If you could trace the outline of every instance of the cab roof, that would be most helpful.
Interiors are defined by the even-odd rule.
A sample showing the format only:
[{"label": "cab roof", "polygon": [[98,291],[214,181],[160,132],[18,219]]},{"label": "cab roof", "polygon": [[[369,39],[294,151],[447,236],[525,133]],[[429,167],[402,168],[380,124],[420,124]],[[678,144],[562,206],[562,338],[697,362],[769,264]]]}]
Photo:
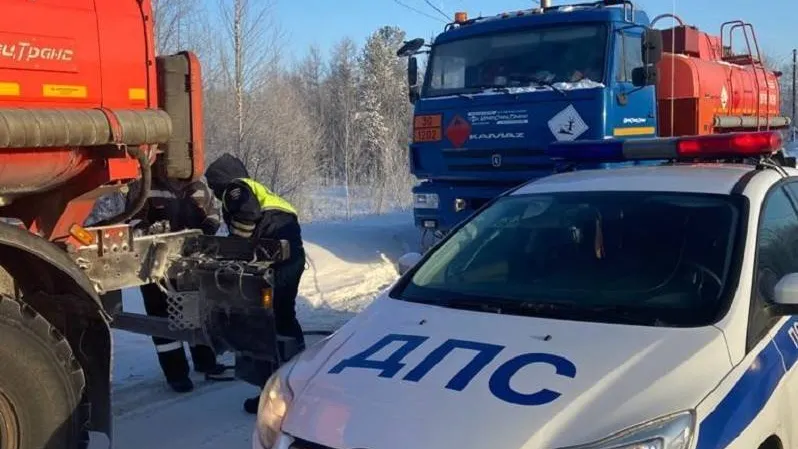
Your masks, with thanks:
[{"label": "cab roof", "polygon": [[[532,181],[515,191],[511,195],[518,195],[538,193],[598,191],[652,191],[721,194],[730,194],[741,179],[758,168],[751,165],[739,164],[679,164],[662,166],[640,166],[598,170],[582,170],[558,174]],[[787,169],[791,176],[798,176],[798,170]],[[775,170],[758,170],[772,172],[773,176],[780,177]]]},{"label": "cab roof", "polygon": [[[471,20],[467,24],[446,30],[435,38],[434,44],[440,44],[478,35],[487,34],[552,25],[582,23],[600,23],[621,22],[625,21],[625,13],[623,8],[586,4],[579,5],[561,5],[544,13],[535,13],[531,10],[509,13],[501,13],[496,15],[483,17],[481,16]],[[642,9],[635,9],[634,24],[640,26],[647,26],[650,22],[648,15]]]}]

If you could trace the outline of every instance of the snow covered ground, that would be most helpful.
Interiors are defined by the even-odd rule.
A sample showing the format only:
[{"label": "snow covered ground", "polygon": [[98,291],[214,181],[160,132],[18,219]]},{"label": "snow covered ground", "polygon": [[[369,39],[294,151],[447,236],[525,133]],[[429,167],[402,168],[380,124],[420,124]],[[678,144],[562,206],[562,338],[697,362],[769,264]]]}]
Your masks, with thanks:
[{"label": "snow covered ground", "polygon": [[[151,340],[147,337],[115,330],[113,387],[114,399],[114,449],[168,448],[173,449],[250,448],[254,417],[243,412],[241,401],[257,393],[256,389],[241,382],[208,384],[199,376],[195,377],[195,391],[186,395],[179,395],[170,391],[163,380]],[[323,222],[306,224],[302,229],[310,266],[303,276],[298,303],[299,318],[305,330],[335,330],[369,303],[377,293],[397,278],[394,263],[401,255],[418,247],[418,236],[409,213],[360,218],[349,222]],[[138,290],[129,290],[124,297],[126,310],[144,312]],[[100,437],[93,437],[90,449],[107,448],[107,441]]]}]

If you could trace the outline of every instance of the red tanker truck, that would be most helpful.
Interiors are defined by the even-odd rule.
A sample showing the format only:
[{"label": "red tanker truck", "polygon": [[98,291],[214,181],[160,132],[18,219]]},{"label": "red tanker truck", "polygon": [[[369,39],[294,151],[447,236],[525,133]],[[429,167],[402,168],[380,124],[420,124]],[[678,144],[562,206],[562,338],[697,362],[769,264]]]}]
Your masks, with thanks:
[{"label": "red tanker truck", "polygon": [[[86,447],[89,430],[111,435],[110,365],[112,345],[110,327],[213,346],[219,353],[230,351],[272,361],[277,357],[271,310],[273,263],[289,255],[286,242],[263,242],[256,246],[246,241],[204,236],[199,230],[150,235],[135,233],[127,223],[144,206],[153,179],[166,178],[177,185],[202,178],[204,166],[200,64],[191,52],[156,57],[154,49],[152,8],[149,0],[5,0],[0,17],[0,218],[0,400],[0,448],[30,449]],[[170,318],[160,319],[124,312],[120,296],[110,293],[156,281],[169,293]],[[99,196],[126,189],[133,180],[141,182],[130,209],[89,228],[84,225]]]}]

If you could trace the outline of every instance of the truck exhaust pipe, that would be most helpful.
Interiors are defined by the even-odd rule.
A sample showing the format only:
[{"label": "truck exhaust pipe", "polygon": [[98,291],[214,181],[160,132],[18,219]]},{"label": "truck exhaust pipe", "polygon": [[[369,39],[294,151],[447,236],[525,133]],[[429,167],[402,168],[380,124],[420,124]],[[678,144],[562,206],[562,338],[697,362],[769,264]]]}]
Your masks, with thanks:
[{"label": "truck exhaust pipe", "polygon": [[547,8],[551,7],[551,0],[540,0],[540,7],[543,8]]}]

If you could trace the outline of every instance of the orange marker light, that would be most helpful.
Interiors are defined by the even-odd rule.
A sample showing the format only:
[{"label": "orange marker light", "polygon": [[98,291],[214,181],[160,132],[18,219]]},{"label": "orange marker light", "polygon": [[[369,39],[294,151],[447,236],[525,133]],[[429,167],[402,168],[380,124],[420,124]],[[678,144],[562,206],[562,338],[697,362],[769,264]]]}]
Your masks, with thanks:
[{"label": "orange marker light", "polygon": [[273,295],[273,290],[270,288],[265,288],[263,289],[262,290],[262,303],[265,308],[270,308],[272,307]]},{"label": "orange marker light", "polygon": [[95,243],[95,239],[93,234],[88,231],[78,224],[74,224],[70,227],[69,234],[82,244],[87,246]]},{"label": "orange marker light", "polygon": [[459,24],[464,23],[468,20],[468,16],[467,12],[456,12],[454,21]]}]

